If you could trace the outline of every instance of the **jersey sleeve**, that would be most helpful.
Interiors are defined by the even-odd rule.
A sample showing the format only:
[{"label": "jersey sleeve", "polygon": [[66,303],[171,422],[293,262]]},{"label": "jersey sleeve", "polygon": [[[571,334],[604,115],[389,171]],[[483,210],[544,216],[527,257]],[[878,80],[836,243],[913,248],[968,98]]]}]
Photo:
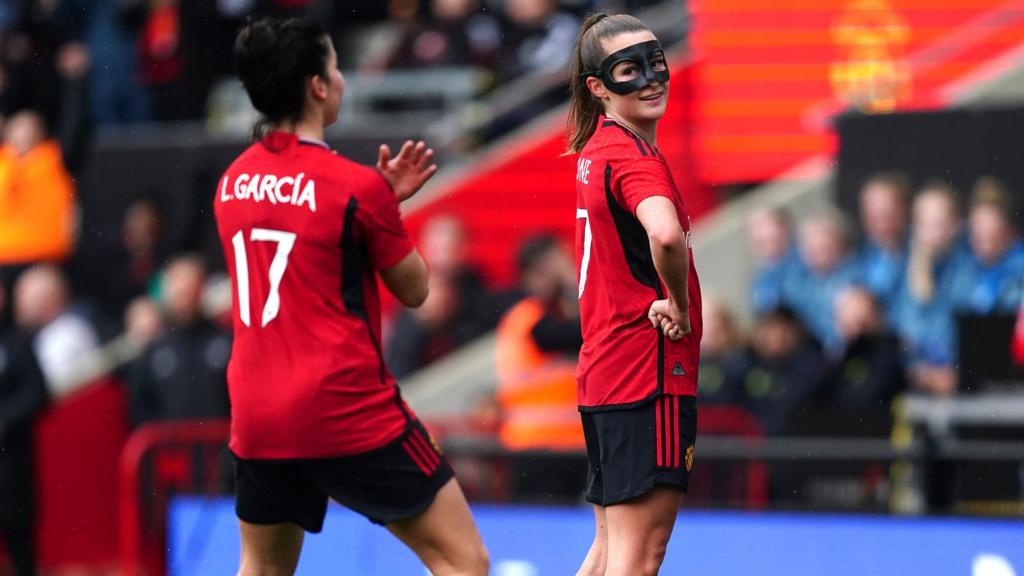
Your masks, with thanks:
[{"label": "jersey sleeve", "polygon": [[675,202],[676,198],[671,175],[664,163],[658,159],[650,157],[633,158],[615,163],[613,168],[617,185],[613,189],[616,199],[635,216],[637,206],[644,200],[653,196],[664,196]]},{"label": "jersey sleeve", "polygon": [[360,207],[357,211],[357,223],[366,247],[367,255],[373,268],[380,271],[393,267],[413,250],[414,246],[401,219],[397,199],[382,175],[374,171],[368,180],[365,192],[360,198]]}]

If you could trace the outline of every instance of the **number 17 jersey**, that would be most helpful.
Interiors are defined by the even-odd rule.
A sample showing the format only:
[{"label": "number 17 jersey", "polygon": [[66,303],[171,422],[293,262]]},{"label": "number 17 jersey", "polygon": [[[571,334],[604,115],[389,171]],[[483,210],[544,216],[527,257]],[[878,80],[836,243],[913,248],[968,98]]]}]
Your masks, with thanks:
[{"label": "number 17 jersey", "polygon": [[400,436],[410,418],[394,380],[383,364],[381,349],[380,305],[375,273],[394,266],[414,249],[401,221],[396,196],[378,171],[340,157],[321,142],[273,131],[242,153],[219,179],[214,208],[221,243],[233,285],[233,347],[227,375],[232,414],[230,449],[242,459],[330,458],[371,451]]}]

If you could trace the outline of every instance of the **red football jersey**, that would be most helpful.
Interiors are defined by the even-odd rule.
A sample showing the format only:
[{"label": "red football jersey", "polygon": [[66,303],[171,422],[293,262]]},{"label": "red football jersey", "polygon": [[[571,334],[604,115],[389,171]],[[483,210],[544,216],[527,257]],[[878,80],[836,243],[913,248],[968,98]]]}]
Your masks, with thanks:
[{"label": "red football jersey", "polygon": [[653,327],[646,316],[652,302],[667,296],[653,263],[648,236],[635,214],[638,203],[651,196],[664,196],[673,201],[690,247],[690,221],[662,153],[626,127],[602,115],[596,131],[579,155],[577,170],[576,257],[578,268],[580,311],[584,343],[580,352],[577,374],[579,404],[582,410],[625,408],[663,394],[696,395],[701,324],[701,294],[691,252],[688,288],[691,332],[675,343]]},{"label": "red football jersey", "polygon": [[234,342],[227,375],[232,411],[230,449],[242,459],[320,458],[350,455],[376,449],[397,437],[407,424],[408,412],[381,355],[380,305],[375,272],[394,266],[414,249],[401,220],[396,198],[381,173],[331,152],[325,144],[274,131],[239,155],[220,179],[214,205],[219,234],[233,285]]}]

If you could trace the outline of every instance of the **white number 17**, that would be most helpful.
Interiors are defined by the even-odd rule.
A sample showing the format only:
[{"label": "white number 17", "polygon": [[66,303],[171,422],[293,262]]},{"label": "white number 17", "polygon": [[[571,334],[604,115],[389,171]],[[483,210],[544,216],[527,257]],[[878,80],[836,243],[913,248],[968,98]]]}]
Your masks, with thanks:
[{"label": "white number 17", "polygon": [[[277,249],[269,269],[269,293],[262,312],[261,327],[267,326],[279,314],[281,301],[279,290],[282,279],[288,264],[288,259],[296,239],[296,233],[262,228],[253,228],[250,234],[250,241],[268,241],[277,243]],[[238,306],[241,322],[250,327],[249,279],[248,262],[243,231],[239,230],[232,238],[235,260]]]}]

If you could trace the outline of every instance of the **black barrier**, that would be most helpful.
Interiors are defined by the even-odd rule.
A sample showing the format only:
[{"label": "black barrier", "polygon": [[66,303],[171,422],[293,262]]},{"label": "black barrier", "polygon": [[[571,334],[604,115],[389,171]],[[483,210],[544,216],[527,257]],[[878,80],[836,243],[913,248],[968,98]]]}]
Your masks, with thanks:
[{"label": "black barrier", "polygon": [[[847,114],[837,120],[840,147],[836,180],[838,200],[844,211],[852,215],[858,215],[857,193],[868,176],[880,171],[903,170],[918,187],[932,178],[942,178],[954,185],[964,200],[969,193],[975,179],[982,175],[994,175],[1005,183],[1018,206],[1024,206],[1024,148],[1021,144],[1024,133],[1024,108],[1001,108],[997,109],[967,109],[924,112],[869,115]],[[1024,212],[1018,211],[1018,216],[1024,225]]]}]

